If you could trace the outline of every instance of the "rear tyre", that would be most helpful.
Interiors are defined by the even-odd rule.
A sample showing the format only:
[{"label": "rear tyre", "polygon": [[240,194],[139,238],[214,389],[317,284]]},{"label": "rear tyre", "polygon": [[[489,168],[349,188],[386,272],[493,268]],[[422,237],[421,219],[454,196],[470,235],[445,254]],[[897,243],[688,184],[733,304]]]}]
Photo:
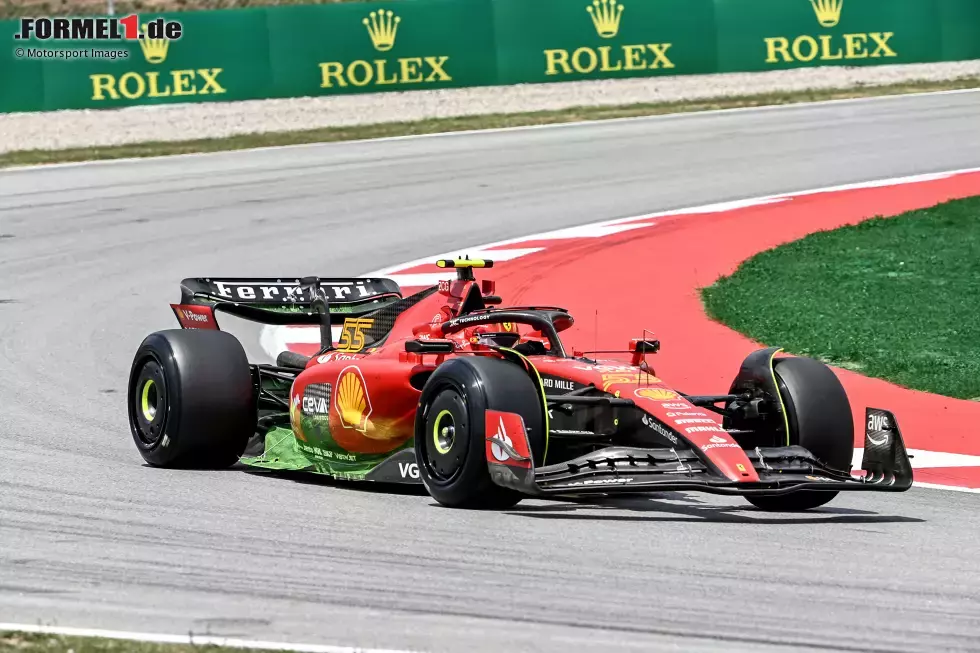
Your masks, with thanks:
[{"label": "rear tyre", "polygon": [[[849,470],[852,462],[854,447],[854,428],[851,408],[845,390],[836,375],[827,365],[810,358],[797,357],[776,359],[773,366],[779,391],[786,409],[790,432],[789,444],[802,446],[828,465],[836,469]],[[749,496],[747,500],[758,508],[774,511],[800,511],[815,508],[828,503],[837,495],[837,491],[802,490],[783,495]]]},{"label": "rear tyre", "polygon": [[251,371],[243,348],[236,338],[226,332],[207,330],[178,330],[158,331],[146,337],[134,356],[128,387],[128,413],[133,439],[144,460],[152,466],[163,467],[227,468],[236,462],[256,428],[257,414]]},{"label": "rear tyre", "polygon": [[525,372],[513,363],[491,358],[454,358],[444,363],[431,375],[423,389],[416,418],[415,435],[415,451],[421,479],[430,495],[441,504],[450,507],[477,509],[505,509],[515,505],[524,497],[521,493],[495,484],[490,477],[485,456],[486,438],[486,410],[496,410],[517,413],[523,418],[535,464],[541,464],[545,443],[543,408],[540,390]]}]

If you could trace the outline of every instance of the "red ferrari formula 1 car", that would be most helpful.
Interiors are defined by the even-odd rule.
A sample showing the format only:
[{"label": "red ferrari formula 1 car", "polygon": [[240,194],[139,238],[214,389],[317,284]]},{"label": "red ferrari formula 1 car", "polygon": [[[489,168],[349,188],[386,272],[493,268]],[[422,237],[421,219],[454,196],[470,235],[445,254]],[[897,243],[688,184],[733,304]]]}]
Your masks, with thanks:
[{"label": "red ferrari formula 1 car", "polygon": [[[132,436],[143,458],[153,466],[227,467],[236,463],[269,469],[310,471],[347,479],[421,483],[438,502],[454,507],[506,508],[529,496],[676,490],[741,495],[762,509],[797,510],[818,507],[847,490],[905,491],[913,484],[911,466],[895,417],[884,409],[866,408],[862,474],[851,474],[855,431],[848,397],[833,371],[813,358],[775,357],[780,349],[762,349],[747,356],[725,394],[688,395],[659,380],[647,360],[661,345],[652,338],[634,339],[624,351],[631,361],[598,360],[568,348],[558,335],[574,323],[563,308],[547,306],[502,307],[491,280],[476,281],[473,268],[492,268],[492,260],[438,260],[452,278],[407,297],[390,279],[184,279],[180,304],[171,305],[183,329],[156,332],[145,338],[135,355],[129,380],[128,407]],[[240,340],[217,327],[223,314],[267,325],[319,325],[321,349],[310,358],[290,351],[280,352],[275,365],[250,363]]]}]

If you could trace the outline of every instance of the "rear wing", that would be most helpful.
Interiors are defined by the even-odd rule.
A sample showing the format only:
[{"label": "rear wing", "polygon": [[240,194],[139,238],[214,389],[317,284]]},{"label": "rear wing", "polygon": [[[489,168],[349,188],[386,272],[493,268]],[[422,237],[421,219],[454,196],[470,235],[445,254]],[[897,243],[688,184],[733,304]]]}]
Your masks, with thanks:
[{"label": "rear wing", "polygon": [[[402,298],[401,289],[395,281],[385,278],[306,278],[189,278],[181,281],[181,303],[171,305],[183,328],[218,328],[214,321],[214,311],[221,311],[249,320],[269,324],[322,324],[324,312],[331,322],[341,323],[347,318],[367,314]],[[314,303],[320,297],[330,310],[318,310]]]}]

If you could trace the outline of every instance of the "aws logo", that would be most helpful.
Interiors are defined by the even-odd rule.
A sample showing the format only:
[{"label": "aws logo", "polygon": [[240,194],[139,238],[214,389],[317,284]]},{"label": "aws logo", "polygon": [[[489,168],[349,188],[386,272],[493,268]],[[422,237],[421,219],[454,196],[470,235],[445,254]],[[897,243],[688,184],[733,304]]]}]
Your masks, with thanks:
[{"label": "aws logo", "polygon": [[[867,32],[869,33],[820,34],[815,36],[803,34],[793,39],[782,36],[764,38],[767,54],[765,62],[770,64],[818,61],[822,62],[871,58],[889,58],[899,56],[888,43],[894,36],[894,32]],[[811,6],[819,26],[828,29],[836,27],[841,19],[845,0],[808,0]]]},{"label": "aws logo", "polygon": [[[108,99],[117,100],[121,98],[136,100],[145,97],[170,97],[217,94],[223,94],[227,92],[218,80],[223,68],[201,68],[160,71],[141,73],[133,71],[117,76],[110,73],[89,75],[92,86],[92,100],[101,101]],[[143,38],[139,43],[146,62],[153,65],[165,63],[171,44],[171,40]],[[146,34],[146,25],[144,24],[142,33]]]},{"label": "aws logo", "polygon": [[[551,76],[568,76],[585,75],[595,72],[635,71],[653,69],[668,69],[676,67],[667,54],[672,43],[642,43],[613,46],[607,45],[592,47],[584,45],[573,50],[556,48],[544,50],[545,74]],[[591,4],[585,7],[598,37],[602,39],[612,39],[617,37],[626,7],[616,0],[593,0]]]},{"label": "aws logo", "polygon": [[[453,80],[446,67],[451,57],[444,55],[389,58],[379,57],[371,60],[361,59],[346,62],[334,61],[320,63],[321,88],[338,88],[378,86],[396,84],[416,84],[448,82]],[[371,11],[362,21],[373,48],[380,53],[391,51],[395,47],[401,18],[389,10]]]}]

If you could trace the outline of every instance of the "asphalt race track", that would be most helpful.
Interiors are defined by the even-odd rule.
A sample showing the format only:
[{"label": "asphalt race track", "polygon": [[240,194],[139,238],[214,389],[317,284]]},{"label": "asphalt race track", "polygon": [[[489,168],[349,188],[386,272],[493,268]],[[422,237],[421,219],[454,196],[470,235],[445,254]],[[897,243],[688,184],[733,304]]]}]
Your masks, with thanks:
[{"label": "asphalt race track", "polygon": [[[976,650],[980,636],[980,567],[975,560],[980,495],[917,489],[902,495],[842,495],[826,508],[806,515],[758,513],[740,499],[669,493],[589,505],[529,500],[504,514],[442,510],[427,495],[248,473],[157,470],[145,467],[132,442],[126,419],[125,388],[132,355],[145,333],[177,325],[167,303],[176,300],[181,277],[212,275],[354,275],[430,254],[561,227],[683,206],[887,177],[980,166],[980,93],[973,92],[531,129],[2,172],[0,188],[0,622],[31,623],[434,651],[793,650],[904,651]],[[613,283],[643,283],[650,264],[605,272]]]}]

